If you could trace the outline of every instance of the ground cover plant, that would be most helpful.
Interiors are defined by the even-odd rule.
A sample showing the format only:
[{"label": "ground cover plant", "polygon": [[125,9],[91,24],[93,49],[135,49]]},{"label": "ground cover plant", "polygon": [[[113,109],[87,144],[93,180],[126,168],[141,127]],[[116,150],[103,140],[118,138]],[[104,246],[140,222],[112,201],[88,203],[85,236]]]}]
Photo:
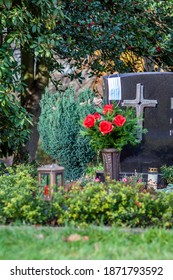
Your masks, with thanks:
[{"label": "ground cover plant", "polygon": [[173,243],[173,230],[160,229],[156,228],[148,228],[144,230],[138,229],[134,230],[126,229],[103,227],[90,227],[83,229],[79,229],[71,227],[58,228],[26,226],[21,227],[5,226],[0,226],[0,259],[9,260],[49,260],[74,260],[97,259],[101,260],[122,259],[141,260],[145,259],[162,260],[168,260],[173,259],[173,246],[170,245]]}]

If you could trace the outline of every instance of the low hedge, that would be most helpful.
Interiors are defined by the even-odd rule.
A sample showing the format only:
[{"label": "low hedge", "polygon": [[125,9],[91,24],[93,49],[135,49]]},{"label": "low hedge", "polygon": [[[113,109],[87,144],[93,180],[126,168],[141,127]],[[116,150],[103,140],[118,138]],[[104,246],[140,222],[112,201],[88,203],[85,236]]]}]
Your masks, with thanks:
[{"label": "low hedge", "polygon": [[48,202],[43,199],[43,191],[38,185],[37,179],[35,178],[35,174],[31,166],[20,165],[15,168],[7,168],[7,173],[1,176],[0,177],[0,223],[5,224],[14,223],[45,224],[52,222],[57,216],[63,212],[62,207],[59,203],[63,198],[60,193],[56,194],[51,203]]},{"label": "low hedge", "polygon": [[153,226],[173,228],[173,192],[168,193],[160,192],[156,192],[153,190],[146,190],[142,183],[136,183],[135,186],[128,183],[111,181],[107,184],[91,181],[84,186],[79,183],[71,184],[69,188],[60,187],[57,192],[54,193],[51,201],[45,201],[43,197],[43,189],[39,187],[36,178],[32,177],[33,172],[25,166],[19,166],[14,170],[8,167],[8,173],[0,176],[0,224],[16,223],[18,222],[28,224],[49,224],[62,226],[68,223],[75,225],[84,225],[91,224],[98,225],[117,226],[140,227]]},{"label": "low hedge", "polygon": [[100,224],[109,225],[137,227],[156,226],[173,227],[173,193],[165,193],[146,190],[141,184],[137,184],[134,186],[127,185],[121,182],[111,182],[107,185],[100,183],[90,183],[81,189],[81,186],[73,186],[66,194],[66,205],[69,207],[65,214],[68,221],[76,225],[79,224],[94,224],[98,225]]}]

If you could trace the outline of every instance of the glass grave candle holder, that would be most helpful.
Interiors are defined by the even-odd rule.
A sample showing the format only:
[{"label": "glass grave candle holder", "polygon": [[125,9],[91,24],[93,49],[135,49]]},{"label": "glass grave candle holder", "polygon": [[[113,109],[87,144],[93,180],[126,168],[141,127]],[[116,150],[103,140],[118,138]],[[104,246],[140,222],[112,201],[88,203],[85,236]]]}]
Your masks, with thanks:
[{"label": "glass grave candle holder", "polygon": [[158,179],[158,168],[149,168],[148,170],[148,174],[147,187],[150,188],[152,187],[153,188],[156,190],[157,189]]},{"label": "glass grave candle holder", "polygon": [[64,167],[60,166],[56,164],[49,164],[51,165],[46,165],[42,166],[37,169],[38,173],[38,181],[40,186],[44,188],[44,197],[47,198],[45,199],[50,201],[54,186],[54,190],[58,191],[58,186],[64,186]]}]

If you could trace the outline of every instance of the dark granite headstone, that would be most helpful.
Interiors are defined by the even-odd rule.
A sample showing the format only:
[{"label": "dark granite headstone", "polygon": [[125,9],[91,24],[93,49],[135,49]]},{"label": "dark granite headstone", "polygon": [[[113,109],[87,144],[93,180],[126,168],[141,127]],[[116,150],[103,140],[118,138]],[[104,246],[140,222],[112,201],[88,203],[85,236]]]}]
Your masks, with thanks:
[{"label": "dark granite headstone", "polygon": [[164,164],[173,165],[173,73],[169,72],[148,72],[144,73],[134,73],[105,76],[104,79],[104,97],[106,102],[110,103],[108,92],[108,79],[120,76],[121,82],[121,104],[124,106],[130,106],[135,107],[136,113],[137,115],[142,114],[144,121],[139,124],[148,130],[147,134],[138,136],[141,137],[141,143],[134,147],[130,146],[126,146],[121,153],[121,172],[134,172],[135,169],[138,172],[147,172],[149,167],[156,167],[158,168]]}]

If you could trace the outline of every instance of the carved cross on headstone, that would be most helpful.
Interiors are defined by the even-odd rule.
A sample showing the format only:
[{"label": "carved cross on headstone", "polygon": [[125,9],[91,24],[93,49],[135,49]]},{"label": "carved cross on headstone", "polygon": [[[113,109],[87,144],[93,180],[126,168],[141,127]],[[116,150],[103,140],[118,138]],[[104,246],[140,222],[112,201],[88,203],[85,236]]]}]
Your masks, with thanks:
[{"label": "carved cross on headstone", "polygon": [[[140,83],[136,85],[136,98],[132,100],[125,100],[122,102],[122,106],[136,107],[136,117],[140,117],[143,118],[143,114],[145,106],[146,107],[155,107],[157,104],[158,103],[157,100],[152,100],[144,99],[143,94],[143,90],[144,86]],[[141,119],[139,119],[138,123],[141,129],[142,129],[143,124],[143,120]],[[142,140],[142,132],[140,132],[139,135],[139,139]]]}]

